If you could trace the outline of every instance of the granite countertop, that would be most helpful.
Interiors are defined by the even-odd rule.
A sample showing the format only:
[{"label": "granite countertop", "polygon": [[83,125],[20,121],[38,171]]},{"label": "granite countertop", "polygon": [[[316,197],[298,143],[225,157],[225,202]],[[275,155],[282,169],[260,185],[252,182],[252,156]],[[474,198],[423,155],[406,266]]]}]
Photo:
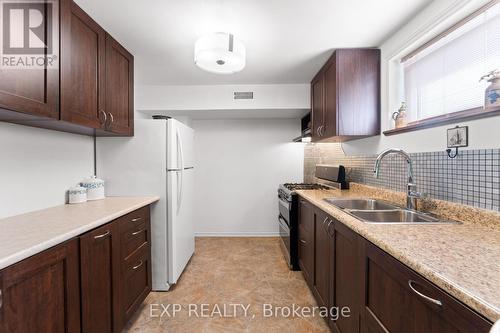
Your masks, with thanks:
[{"label": "granite countertop", "polygon": [[[486,226],[472,221],[464,220],[462,225],[384,225],[366,224],[322,200],[326,198],[339,197],[373,197],[373,192],[358,189],[356,190],[302,190],[296,192],[302,197],[329,214],[353,230],[464,303],[493,322],[500,319],[500,221],[496,212],[491,212],[492,219],[496,219],[496,226],[490,225]],[[400,204],[400,197],[395,200],[389,200]],[[385,194],[384,199],[390,198]]]},{"label": "granite countertop", "polygon": [[6,218],[0,220],[0,269],[11,265],[40,252],[109,222],[132,211],[158,201],[159,197],[107,197],[106,199],[71,205],[63,205]]}]

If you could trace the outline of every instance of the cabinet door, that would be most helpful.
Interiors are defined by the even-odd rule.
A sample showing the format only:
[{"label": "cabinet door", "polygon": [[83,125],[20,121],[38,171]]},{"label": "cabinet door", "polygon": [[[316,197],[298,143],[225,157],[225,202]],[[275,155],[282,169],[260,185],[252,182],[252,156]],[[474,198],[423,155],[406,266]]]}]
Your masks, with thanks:
[{"label": "cabinet door", "polygon": [[80,8],[73,2],[68,0],[69,4],[66,12],[62,14],[63,19],[61,32],[62,36],[61,51],[62,56],[61,65],[61,119],[73,123],[93,128],[100,128],[104,122],[106,117],[104,108],[105,96],[105,31]]},{"label": "cabinet door", "polygon": [[314,283],[314,226],[315,214],[312,205],[304,199],[299,199],[299,216],[298,241],[299,265],[306,280],[312,289]]},{"label": "cabinet door", "polygon": [[481,317],[461,303],[438,288],[380,249],[368,242],[365,242],[365,264],[363,312],[363,332],[420,333],[461,333],[488,332],[492,324]]},{"label": "cabinet door", "polygon": [[352,332],[359,332],[360,316],[361,285],[362,263],[359,248],[360,245],[357,234],[336,220],[332,219],[333,223],[330,226],[331,230],[330,232],[333,249],[332,269],[332,273],[330,296],[330,306],[340,308],[345,307],[349,307],[350,311],[349,317],[339,316],[337,320],[330,318],[330,325],[335,332],[347,333]]},{"label": "cabinet door", "polygon": [[330,220],[329,216],[320,210],[316,210],[315,227],[315,266],[314,283],[314,293],[319,304],[319,306],[328,306],[329,302],[330,282],[330,259],[329,242],[330,240],[328,234],[327,227]]},{"label": "cabinet door", "polygon": [[119,262],[118,233],[116,229],[116,224],[112,222],[85,234],[80,237],[81,265],[82,307],[82,326],[83,332],[118,332],[120,327],[120,321],[115,319],[119,315],[114,311],[114,307],[118,302],[118,293],[119,269],[118,264]]},{"label": "cabinet door", "polygon": [[78,240],[73,240],[47,250],[6,268],[0,272],[0,289],[1,293],[0,312],[0,332],[36,333],[41,332],[80,332],[80,298],[78,244]]},{"label": "cabinet door", "polygon": [[324,82],[325,86],[324,91],[325,96],[324,99],[324,122],[323,137],[333,137],[337,135],[337,73],[336,68],[335,53],[324,71]]},{"label": "cabinet door", "polygon": [[[42,13],[43,23],[52,22],[52,34],[49,29],[37,30],[36,37],[34,34],[32,39],[40,39],[40,43],[47,45],[51,44],[52,52],[48,54],[49,48],[41,51],[32,48],[27,50],[13,51],[17,54],[25,54],[28,59],[35,57],[39,60],[46,56],[47,61],[43,62],[41,66],[33,66],[29,69],[16,66],[0,66],[0,108],[42,117],[59,118],[59,22],[58,17],[52,14],[57,13],[58,1],[53,1],[51,6],[44,6],[36,8]],[[11,26],[21,26],[25,23],[21,20],[28,14],[28,9],[14,2],[8,5],[18,6],[16,10],[24,15],[11,16]],[[19,34],[11,33],[10,45],[15,45],[25,47],[33,41],[25,34]],[[7,117],[1,116],[1,120],[15,120],[23,118],[22,114],[11,113]],[[25,55],[20,57],[13,54],[14,63],[24,59]],[[44,26],[48,28],[50,24]]]},{"label": "cabinet door", "polygon": [[311,94],[312,110],[311,114],[312,118],[312,139],[315,141],[322,139],[321,131],[323,130],[324,118],[324,76],[321,72],[313,81],[311,84]]},{"label": "cabinet door", "polygon": [[133,56],[115,40],[107,34],[106,39],[106,111],[108,118],[108,130],[114,133],[124,135],[133,135],[134,115],[134,104],[133,79],[134,71]]}]

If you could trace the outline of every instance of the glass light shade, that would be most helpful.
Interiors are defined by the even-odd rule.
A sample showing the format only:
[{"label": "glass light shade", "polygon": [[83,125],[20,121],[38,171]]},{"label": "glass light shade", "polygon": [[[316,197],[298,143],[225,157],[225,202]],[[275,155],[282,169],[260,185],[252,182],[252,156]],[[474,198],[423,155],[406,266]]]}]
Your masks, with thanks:
[{"label": "glass light shade", "polygon": [[244,44],[233,36],[232,34],[217,32],[202,37],[197,40],[195,44],[194,62],[197,66],[206,71],[219,74],[232,74],[240,71],[245,67],[246,61],[246,50]]}]

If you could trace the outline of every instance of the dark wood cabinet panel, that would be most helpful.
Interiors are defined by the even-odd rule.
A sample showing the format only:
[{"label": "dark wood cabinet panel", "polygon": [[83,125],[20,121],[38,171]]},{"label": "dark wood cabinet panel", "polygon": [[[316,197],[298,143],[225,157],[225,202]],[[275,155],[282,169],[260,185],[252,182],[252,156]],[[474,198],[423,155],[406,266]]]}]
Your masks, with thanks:
[{"label": "dark wood cabinet panel", "polygon": [[311,204],[303,199],[299,199],[299,214],[298,243],[299,265],[306,280],[310,287],[313,287],[314,283],[314,256],[315,252],[314,243],[314,231],[315,217],[314,210]]},{"label": "dark wood cabinet panel", "polygon": [[488,332],[492,324],[443,291],[438,288],[389,255],[372,244],[365,241],[363,253],[366,274],[364,275],[363,288],[364,297],[362,311],[363,332],[390,332],[427,333]]},{"label": "dark wood cabinet panel", "polygon": [[315,214],[316,215],[315,222],[315,240],[314,244],[315,250],[315,261],[314,268],[315,266],[314,283],[314,293],[320,306],[329,306],[330,280],[330,269],[331,257],[329,249],[330,243],[330,238],[328,234],[327,227],[331,220],[327,214],[320,210],[316,209]]},{"label": "dark wood cabinet panel", "polygon": [[[0,120],[11,121],[24,117],[18,116],[13,112],[18,112],[34,116],[34,119],[41,117],[46,118],[59,119],[59,71],[58,60],[52,62],[52,59],[59,59],[59,36],[57,32],[59,29],[59,21],[56,17],[53,21],[53,27],[57,33],[49,34],[46,29],[41,36],[46,46],[49,40],[52,39],[52,54],[30,54],[29,57],[34,56],[46,56],[51,59],[47,61],[44,66],[33,66],[32,69],[14,67],[10,68],[4,67],[0,69]],[[16,38],[13,42],[17,45],[26,45],[25,35],[14,35],[10,37]],[[44,8],[44,22],[47,22],[47,17],[53,15],[49,11],[50,7]],[[54,1],[54,7],[58,5],[66,0]],[[52,67],[49,63],[53,63]]]},{"label": "dark wood cabinet panel", "polygon": [[134,127],[134,92],[133,88],[134,62],[133,56],[115,40],[110,35],[106,35],[106,112],[108,116],[108,130],[114,133],[124,135],[133,135]]},{"label": "dark wood cabinet panel", "polygon": [[324,74],[325,87],[324,92],[325,95],[324,100],[324,124],[323,137],[335,137],[337,134],[337,114],[337,77],[336,62],[332,61],[325,67]]},{"label": "dark wood cabinet panel", "polygon": [[94,20],[72,1],[63,16],[61,34],[62,38],[61,49],[61,119],[66,121],[96,129],[104,126],[105,116],[104,110],[105,98],[105,57],[106,33]]},{"label": "dark wood cabinet panel", "polygon": [[359,236],[354,232],[336,220],[332,219],[332,230],[331,232],[333,244],[333,260],[331,261],[333,266],[331,278],[330,306],[340,308],[349,307],[350,312],[348,317],[341,316],[336,320],[330,319],[330,325],[335,332],[345,333],[354,332],[359,332],[360,318],[361,283],[362,267],[359,248],[360,245]]},{"label": "dark wood cabinet panel", "polygon": [[80,296],[78,240],[72,240],[40,253],[6,268],[0,272],[0,287],[2,298],[2,304],[0,308],[0,332],[36,333],[41,332],[80,332]]},{"label": "dark wood cabinet panel", "polygon": [[91,333],[98,332],[119,332],[121,329],[121,322],[118,311],[113,310],[119,302],[119,289],[116,283],[120,280],[119,263],[119,238],[117,224],[116,222],[112,222],[85,234],[80,237],[81,265],[82,312],[82,331]]},{"label": "dark wood cabinet panel", "polygon": [[339,49],[334,51],[331,57],[311,82],[311,90],[313,129],[313,141],[343,141],[380,134],[380,49]]},{"label": "dark wood cabinet panel", "polygon": [[312,113],[311,112],[312,120],[312,136],[315,141],[320,140],[322,135],[321,131],[324,126],[324,77],[323,73],[319,73],[316,77],[311,84],[311,91]]}]

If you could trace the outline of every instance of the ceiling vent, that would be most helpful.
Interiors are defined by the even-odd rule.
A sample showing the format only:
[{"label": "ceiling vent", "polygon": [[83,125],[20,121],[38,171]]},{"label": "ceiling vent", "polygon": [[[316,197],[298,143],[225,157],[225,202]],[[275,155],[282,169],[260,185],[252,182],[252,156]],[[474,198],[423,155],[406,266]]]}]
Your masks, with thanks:
[{"label": "ceiling vent", "polygon": [[235,100],[240,99],[253,99],[253,92],[234,92],[234,98]]}]

